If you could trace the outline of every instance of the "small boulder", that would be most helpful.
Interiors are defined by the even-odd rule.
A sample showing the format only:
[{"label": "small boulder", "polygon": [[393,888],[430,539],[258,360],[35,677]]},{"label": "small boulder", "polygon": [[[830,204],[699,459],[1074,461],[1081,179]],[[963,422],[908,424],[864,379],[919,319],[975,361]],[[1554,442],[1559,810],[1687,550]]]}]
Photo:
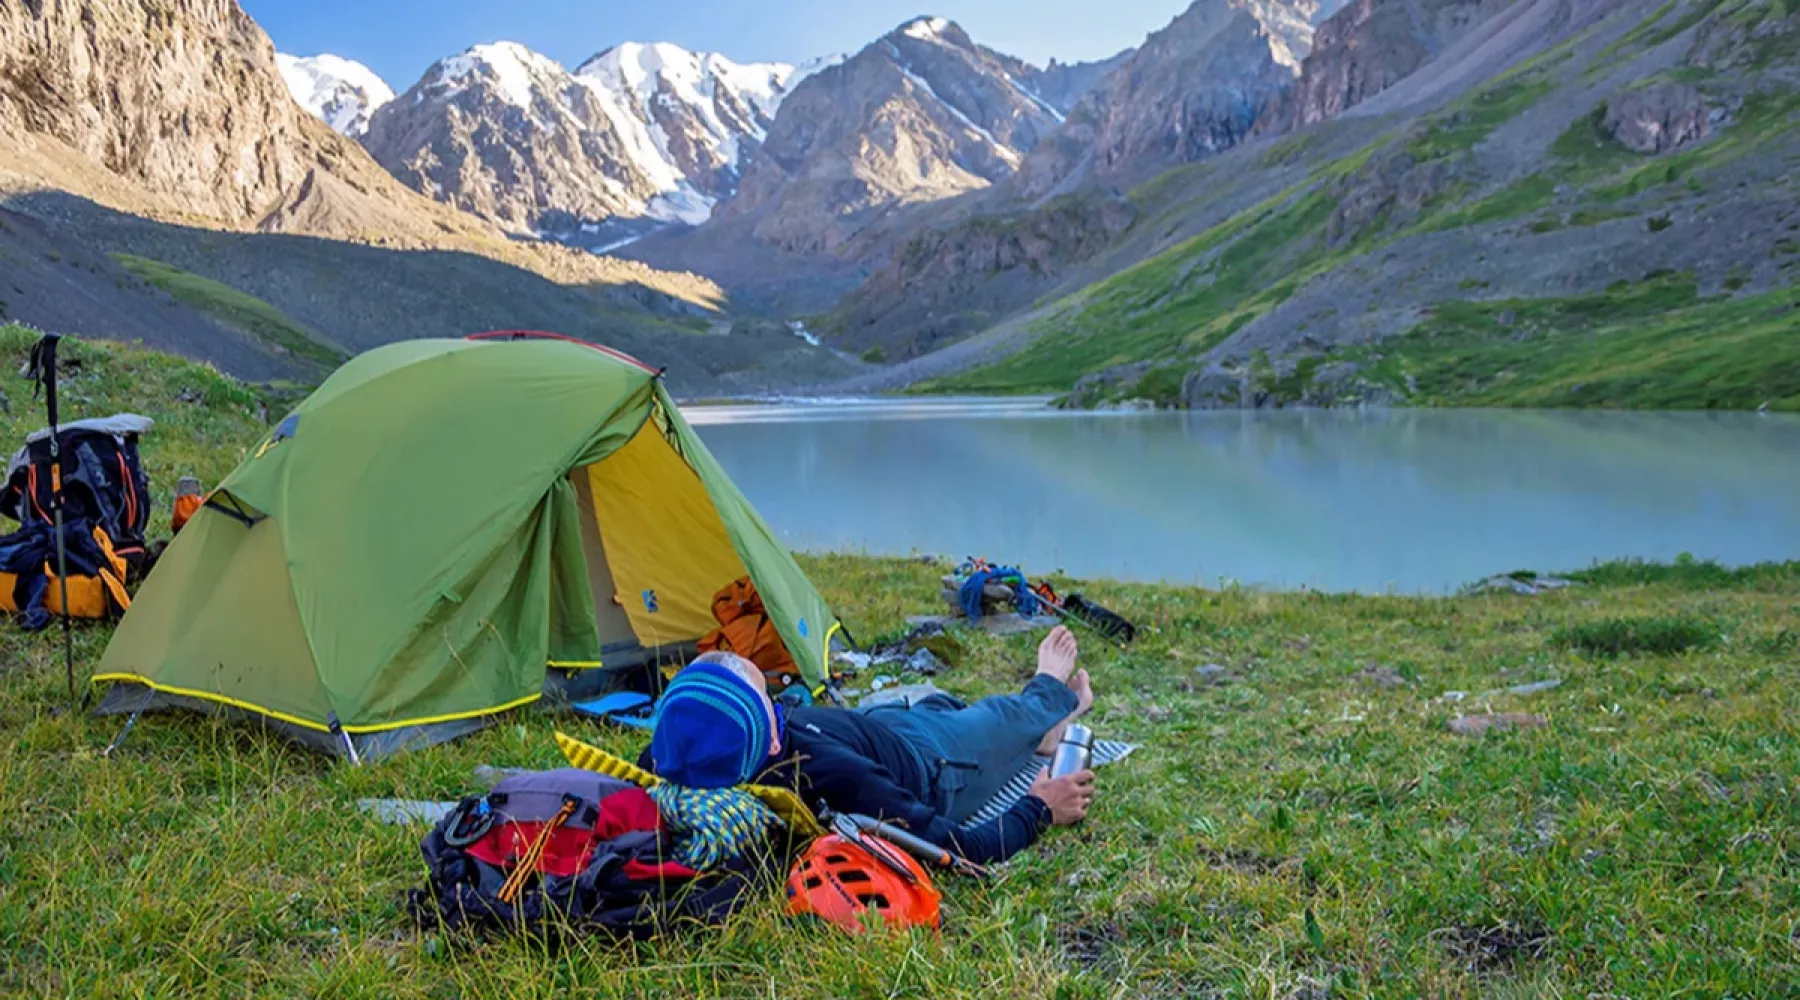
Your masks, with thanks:
[{"label": "small boulder", "polygon": [[1181,393],[1182,406],[1189,410],[1231,409],[1241,407],[1243,399],[1245,386],[1243,376],[1217,365],[1213,365],[1204,369],[1191,372],[1184,378]]},{"label": "small boulder", "polygon": [[1450,721],[1447,726],[1450,732],[1458,736],[1481,737],[1490,732],[1501,732],[1524,729],[1536,729],[1548,726],[1548,718],[1542,715],[1521,713],[1500,713],[1458,717]]},{"label": "small boulder", "polygon": [[1359,682],[1387,689],[1392,689],[1406,686],[1407,682],[1404,676],[1390,666],[1382,663],[1370,663],[1355,675]]},{"label": "small boulder", "polygon": [[1061,405],[1067,409],[1094,409],[1119,393],[1123,388],[1136,384],[1150,369],[1150,362],[1139,362],[1130,364],[1120,365],[1088,374],[1078,379]]},{"label": "small boulder", "polygon": [[1141,412],[1154,411],[1157,407],[1153,400],[1141,398],[1129,398],[1110,405],[1103,409],[1118,412]]},{"label": "small boulder", "polygon": [[1228,670],[1221,665],[1209,663],[1195,669],[1196,678],[1199,682],[1211,686],[1225,685],[1230,679]]},{"label": "small boulder", "polygon": [[1606,106],[1603,120],[1604,128],[1618,142],[1634,152],[1650,155],[1665,153],[1708,136],[1712,128],[1711,116],[1700,93],[1688,84],[1665,82],[1639,89],[1629,90],[1613,97]]},{"label": "small boulder", "polygon": [[914,650],[905,662],[905,670],[925,676],[937,676],[944,668],[946,664],[929,648],[921,647]]}]

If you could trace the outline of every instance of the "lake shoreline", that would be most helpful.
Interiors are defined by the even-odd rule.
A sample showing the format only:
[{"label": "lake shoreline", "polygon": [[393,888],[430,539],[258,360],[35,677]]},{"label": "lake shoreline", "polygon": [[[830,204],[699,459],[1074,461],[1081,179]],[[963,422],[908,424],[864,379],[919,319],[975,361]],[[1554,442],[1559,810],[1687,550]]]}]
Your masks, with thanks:
[{"label": "lake shoreline", "polygon": [[1800,510],[1781,499],[1800,494],[1800,418],[1783,414],[1406,409],[1086,413],[1043,406],[1041,398],[889,398],[853,402],[704,407],[686,411],[708,446],[784,543],[807,551],[979,557],[1024,567],[1028,573],[1286,591],[1445,594],[1498,573],[1578,567],[1623,556],[1670,560],[1685,552],[1735,565],[1800,556]]}]

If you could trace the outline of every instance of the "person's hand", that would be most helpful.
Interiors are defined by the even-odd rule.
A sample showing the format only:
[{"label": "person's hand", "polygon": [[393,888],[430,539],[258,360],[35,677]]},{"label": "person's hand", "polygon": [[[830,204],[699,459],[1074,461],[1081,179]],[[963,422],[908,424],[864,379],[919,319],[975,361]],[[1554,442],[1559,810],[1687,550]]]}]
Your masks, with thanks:
[{"label": "person's hand", "polygon": [[1091,770],[1084,770],[1053,780],[1049,777],[1050,770],[1047,766],[1039,773],[1028,794],[1037,797],[1050,808],[1054,825],[1069,826],[1079,823],[1085,818],[1095,792],[1095,773]]}]

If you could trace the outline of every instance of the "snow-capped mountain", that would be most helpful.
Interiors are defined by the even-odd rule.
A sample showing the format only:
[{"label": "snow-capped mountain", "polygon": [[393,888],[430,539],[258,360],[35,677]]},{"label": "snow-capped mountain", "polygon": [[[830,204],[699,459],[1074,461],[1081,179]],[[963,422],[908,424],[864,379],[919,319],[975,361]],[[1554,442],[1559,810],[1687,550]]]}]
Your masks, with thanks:
[{"label": "snow-capped mountain", "polygon": [[693,224],[705,221],[717,200],[734,192],[738,178],[752,151],[762,142],[796,69],[781,63],[738,64],[716,53],[695,53],[671,44],[625,43],[594,56],[575,70],[575,77],[595,88],[613,125],[626,142],[637,167],[654,180],[663,191],[650,207],[650,214],[668,216]]},{"label": "snow-capped mountain", "polygon": [[[1016,172],[1026,153],[1060,124],[1069,95],[1058,106],[1039,92],[1044,83],[1072,92],[1077,82],[1050,79],[1055,75],[979,45],[951,21],[929,17],[911,20],[852,56],[834,55],[801,64],[739,63],[717,53],[697,53],[668,43],[625,43],[602,51],[573,70],[511,41],[480,45],[434,64],[411,89],[375,113],[362,142],[382,165],[414,190],[524,232],[606,251],[668,224],[698,227],[721,213],[777,215],[760,226],[785,230],[773,240],[784,245],[831,246],[847,232],[847,216],[903,201],[927,200],[991,184]],[[790,114],[785,111],[798,91],[811,95]]]},{"label": "snow-capped mountain", "polygon": [[597,54],[572,73],[554,60],[514,43],[502,42],[477,46],[434,65],[407,93],[376,115],[363,142],[383,165],[414,189],[521,230],[596,245],[614,243],[655,223],[701,224],[720,199],[734,194],[741,171],[763,139],[791,82],[806,72],[785,64],[740,64],[713,53],[694,53],[670,44],[624,44]]},{"label": "snow-capped mountain", "polygon": [[290,92],[298,104],[342,134],[354,137],[364,134],[373,111],[394,99],[394,92],[375,72],[359,62],[329,54],[301,57],[278,53],[276,57],[279,70]]},{"label": "snow-capped mountain", "polygon": [[647,174],[607,109],[605,96],[570,74],[557,62],[511,41],[480,45],[434,64],[407,92],[374,115],[363,143],[380,163],[403,182],[426,195],[490,219],[518,232],[574,231],[584,222],[644,213],[648,202],[668,185],[671,179]]}]

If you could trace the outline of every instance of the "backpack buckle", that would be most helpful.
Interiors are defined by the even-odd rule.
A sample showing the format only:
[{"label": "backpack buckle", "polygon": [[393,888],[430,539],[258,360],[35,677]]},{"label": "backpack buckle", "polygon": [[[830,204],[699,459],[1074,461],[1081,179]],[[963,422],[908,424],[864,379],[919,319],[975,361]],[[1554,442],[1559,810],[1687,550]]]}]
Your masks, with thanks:
[{"label": "backpack buckle", "polygon": [[451,815],[451,819],[442,836],[449,847],[460,849],[470,846],[490,832],[495,822],[496,815],[486,798],[469,798],[460,803]]}]

